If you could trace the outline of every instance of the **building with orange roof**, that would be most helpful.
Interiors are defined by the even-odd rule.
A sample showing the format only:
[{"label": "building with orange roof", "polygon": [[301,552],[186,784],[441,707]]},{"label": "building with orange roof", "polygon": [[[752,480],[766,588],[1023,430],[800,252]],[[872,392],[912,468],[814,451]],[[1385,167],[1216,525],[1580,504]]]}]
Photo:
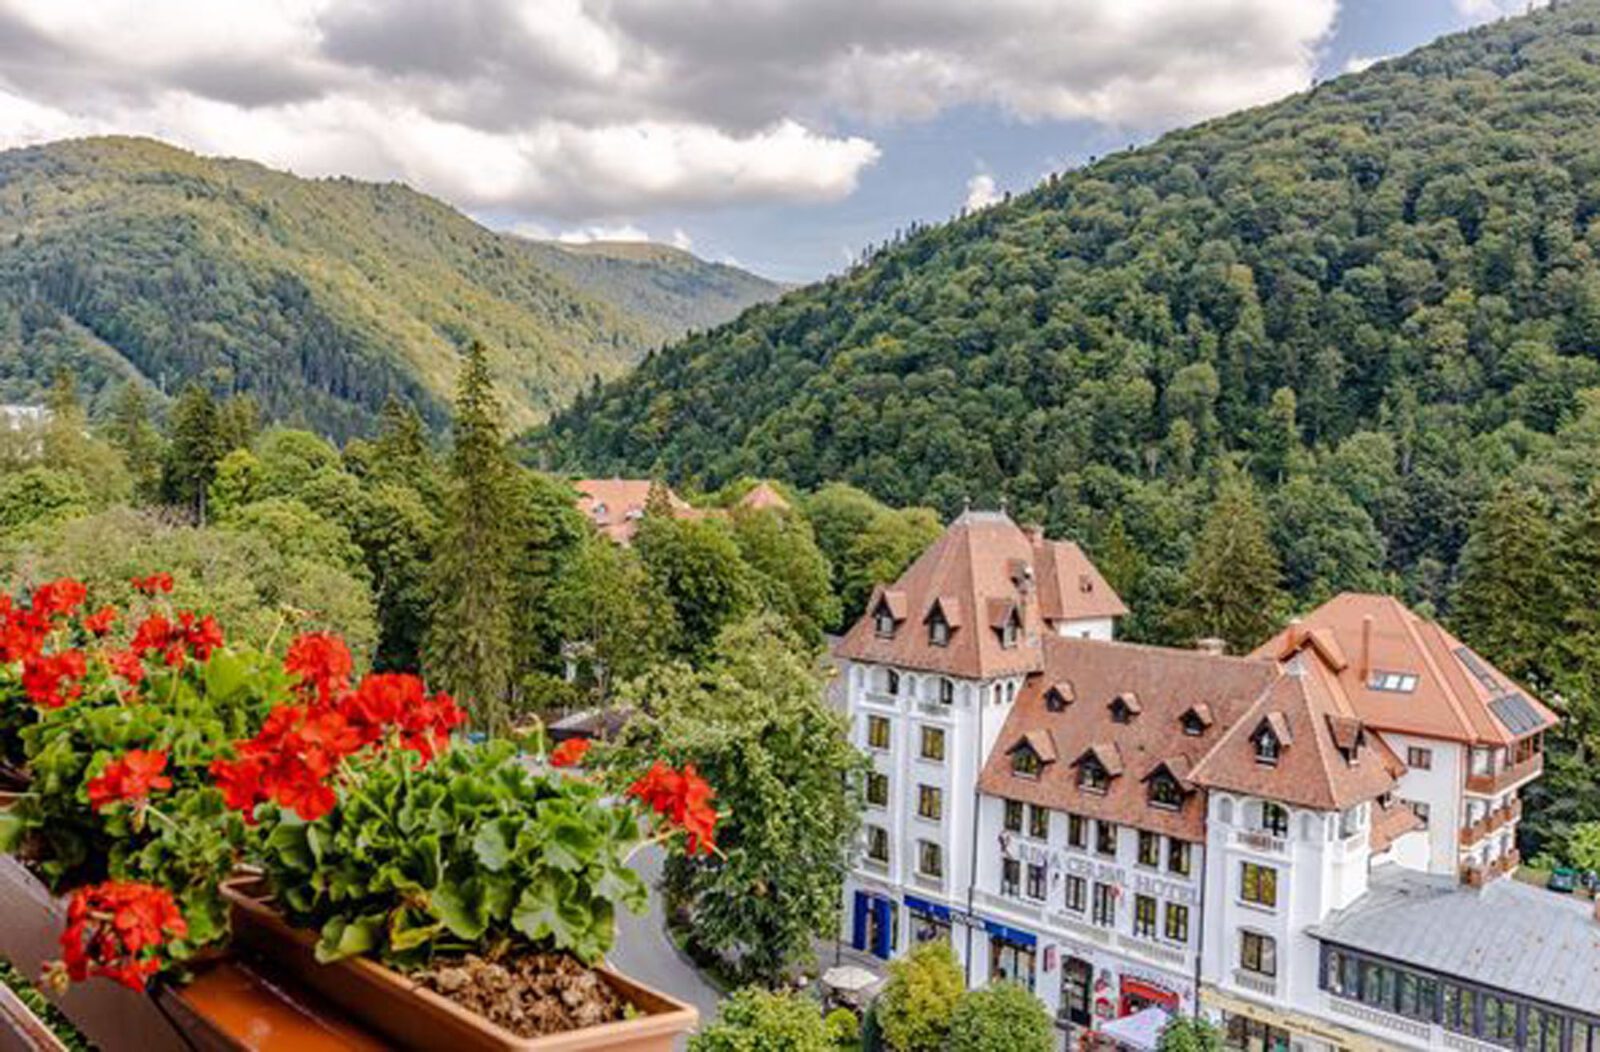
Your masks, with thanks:
[{"label": "building with orange roof", "polygon": [[754,510],[770,510],[782,512],[790,511],[792,507],[789,501],[768,482],[762,481],[738,500],[736,507]]},{"label": "building with orange roof", "polygon": [[[652,479],[579,479],[573,483],[579,494],[577,507],[601,533],[620,544],[629,545],[645,512],[652,488],[656,483]],[[676,518],[698,518],[704,514],[683,500],[670,489],[666,488],[667,501]]]},{"label": "building with orange roof", "polygon": [[1480,940],[1381,961],[1372,957],[1377,920],[1411,879],[1450,882],[1456,898],[1429,884],[1430,909],[1455,917],[1491,909],[1474,897],[1515,867],[1516,789],[1538,773],[1539,742],[1555,715],[1443,629],[1384,596],[1339,596],[1244,657],[1114,642],[1123,603],[1078,547],[1018,526],[1002,513],[967,512],[895,581],[874,589],[864,615],[834,647],[854,736],[869,759],[862,853],[847,881],[844,928],[856,950],[886,958],[928,939],[948,939],[975,987],[1004,977],[1023,983],[1046,1003],[1069,1038],[1140,1011],[1203,1012],[1220,1020],[1239,1047],[1331,1049],[1471,1047],[1491,1029],[1560,1034],[1559,1049],[1600,1026],[1600,971],[1591,985],[1576,964],[1562,972],[1566,1001],[1542,1005],[1503,985],[1516,946],[1486,954]]}]

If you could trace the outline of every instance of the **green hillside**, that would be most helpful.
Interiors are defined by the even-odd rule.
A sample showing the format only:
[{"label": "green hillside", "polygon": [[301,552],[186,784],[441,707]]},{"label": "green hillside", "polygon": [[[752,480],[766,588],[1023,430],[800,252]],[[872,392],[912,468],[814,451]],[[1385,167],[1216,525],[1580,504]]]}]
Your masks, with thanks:
[{"label": "green hillside", "polygon": [[1006,203],[882,248],[864,265],[653,355],[639,370],[579,401],[532,441],[537,459],[596,472],[653,472],[711,486],[744,474],[784,477],[804,486],[842,478],[896,504],[1010,501],[1021,512],[1170,573],[1188,557],[1220,462],[1242,460],[1266,494],[1287,582],[1302,599],[1332,588],[1380,584],[1383,571],[1402,571],[1412,597],[1443,599],[1473,512],[1496,482],[1572,438],[1584,390],[1600,383],[1600,5],[1586,1],[1472,30],[1276,103],[1185,130],[1056,178]]},{"label": "green hillside", "polygon": [[650,348],[693,327],[725,320],[777,288],[759,278],[680,254],[658,259],[590,256],[486,230],[443,204],[398,184],[369,184],[346,179],[306,180],[244,162],[204,158],[149,140],[113,138],[72,141],[0,153],[0,400],[31,398],[61,362],[75,367],[93,395],[115,377],[140,376],[169,392],[189,377],[254,395],[267,414],[341,435],[365,428],[389,394],[408,396],[439,422],[455,375],[459,350],[476,336],[492,349],[496,377],[515,425],[534,424],[596,377],[614,377]]}]

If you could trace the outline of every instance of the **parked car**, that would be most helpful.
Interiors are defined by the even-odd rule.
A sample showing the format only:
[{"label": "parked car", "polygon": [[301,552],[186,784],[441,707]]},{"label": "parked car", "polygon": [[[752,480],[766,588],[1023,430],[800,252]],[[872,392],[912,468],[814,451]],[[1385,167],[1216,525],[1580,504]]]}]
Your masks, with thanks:
[{"label": "parked car", "polygon": [[1552,871],[1546,888],[1552,891],[1571,894],[1575,889],[1577,881],[1577,870],[1567,867],[1559,867]]}]

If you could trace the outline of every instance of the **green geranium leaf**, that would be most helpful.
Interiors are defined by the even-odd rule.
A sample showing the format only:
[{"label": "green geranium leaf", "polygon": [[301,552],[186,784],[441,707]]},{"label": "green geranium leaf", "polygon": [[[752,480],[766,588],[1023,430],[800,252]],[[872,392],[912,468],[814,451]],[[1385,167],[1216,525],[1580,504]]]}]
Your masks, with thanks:
[{"label": "green geranium leaf", "polygon": [[228,700],[245,686],[251,671],[249,663],[239,655],[224,650],[213,653],[205,667],[204,676],[206,691],[213,700]]},{"label": "green geranium leaf", "polygon": [[489,904],[485,886],[481,880],[475,877],[461,883],[446,879],[430,895],[432,911],[454,935],[467,940],[475,940],[481,937],[487,929],[490,918]]},{"label": "green geranium leaf", "polygon": [[477,832],[472,845],[475,856],[482,865],[491,872],[500,872],[508,865],[514,853],[515,835],[521,823],[514,819],[503,819],[484,824]]},{"label": "green geranium leaf", "polygon": [[383,914],[368,914],[350,921],[340,916],[331,917],[323,926],[315,952],[318,962],[326,963],[354,955],[370,953],[380,945],[384,926]]}]

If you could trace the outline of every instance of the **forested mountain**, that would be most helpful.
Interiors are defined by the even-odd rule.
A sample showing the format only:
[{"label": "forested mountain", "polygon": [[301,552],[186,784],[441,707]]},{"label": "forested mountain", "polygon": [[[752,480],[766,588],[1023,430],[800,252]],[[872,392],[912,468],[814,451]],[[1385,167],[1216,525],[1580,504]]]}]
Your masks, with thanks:
[{"label": "forested mountain", "polygon": [[1055,178],[1011,201],[883,246],[864,265],[655,354],[634,373],[581,399],[533,443],[545,461],[596,471],[656,472],[712,486],[743,473],[853,482],[894,503],[931,503],[951,512],[967,497],[990,505],[1003,496],[1024,514],[1106,547],[1108,529],[1138,557],[1169,568],[1184,563],[1219,462],[1242,459],[1268,493],[1287,583],[1307,600],[1330,587],[1373,585],[1385,569],[1405,572],[1412,598],[1442,598],[1475,507],[1496,480],[1538,453],[1580,412],[1580,391],[1600,383],[1600,6],[1586,1],[1479,28],[1282,101],[1182,131]]},{"label": "forested mountain", "polygon": [[139,377],[169,392],[194,377],[219,390],[249,392],[267,414],[339,436],[365,429],[391,393],[412,399],[435,424],[441,423],[462,348],[476,337],[485,343],[512,422],[527,426],[567,400],[595,377],[614,377],[651,348],[692,328],[728,319],[746,305],[777,293],[777,286],[743,272],[669,250],[653,254],[611,245],[580,251],[488,231],[442,203],[397,184],[302,179],[246,162],[201,157],[149,140],[105,137],[0,153],[0,401],[33,398],[62,363],[77,371],[91,400],[118,378]]}]

